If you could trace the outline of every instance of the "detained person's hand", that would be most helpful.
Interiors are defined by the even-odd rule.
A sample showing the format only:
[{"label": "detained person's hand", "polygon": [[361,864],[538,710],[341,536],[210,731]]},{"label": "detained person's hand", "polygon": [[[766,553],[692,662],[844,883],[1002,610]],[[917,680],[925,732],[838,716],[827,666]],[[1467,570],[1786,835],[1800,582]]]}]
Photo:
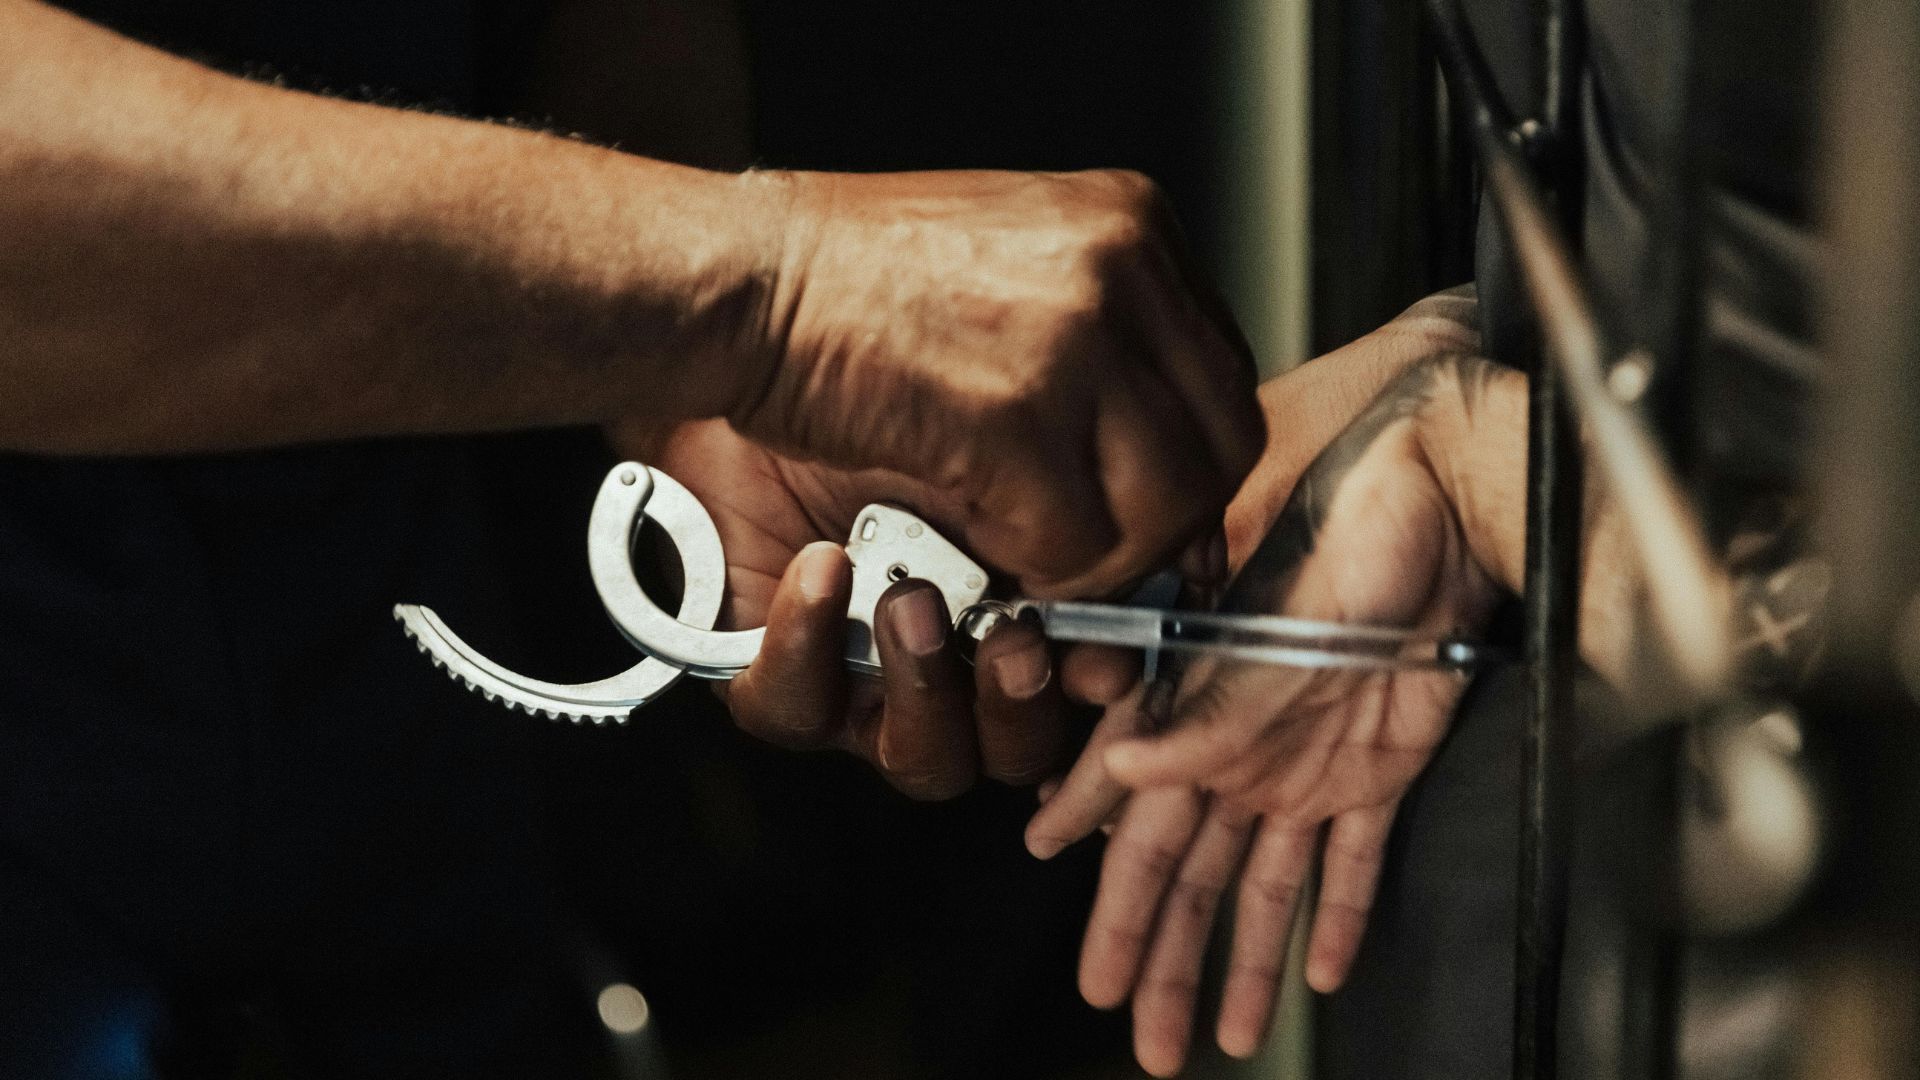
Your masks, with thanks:
[{"label": "detained person's hand", "polygon": [[[1452,673],[1306,670],[1195,659],[1173,678],[1137,689],[1107,710],[1087,751],[1029,828],[1029,845],[1043,856],[1104,824],[1112,832],[1083,951],[1080,982],[1088,1001],[1109,1008],[1132,998],[1137,1055],[1148,1071],[1168,1075],[1181,1067],[1189,1044],[1204,949],[1223,894],[1238,881],[1233,941],[1216,1036],[1230,1054],[1252,1054],[1269,1028],[1297,899],[1317,857],[1322,880],[1308,952],[1308,981],[1323,992],[1341,985],[1357,951],[1397,803],[1446,732],[1465,681]],[[1481,520],[1486,507],[1461,508],[1473,485],[1454,473],[1459,457],[1435,449],[1484,427],[1515,454],[1524,435],[1524,381],[1481,360],[1451,357],[1418,363],[1386,388],[1300,475],[1280,513],[1229,589],[1221,609],[1410,628],[1435,636],[1479,628],[1498,598],[1503,575],[1484,566],[1465,521]]]}]

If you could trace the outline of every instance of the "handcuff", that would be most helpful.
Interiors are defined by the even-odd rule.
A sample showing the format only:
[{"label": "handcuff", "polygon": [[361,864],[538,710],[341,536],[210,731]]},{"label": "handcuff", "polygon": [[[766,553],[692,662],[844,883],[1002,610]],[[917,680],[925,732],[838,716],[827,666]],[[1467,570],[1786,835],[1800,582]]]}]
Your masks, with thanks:
[{"label": "handcuff", "polygon": [[[728,681],[753,663],[764,641],[765,629],[717,630],[727,572],[724,549],[711,515],[691,492],[660,469],[629,461],[610,469],[596,496],[588,526],[588,559],[593,585],[612,623],[642,657],[620,674],[585,683],[557,683],[526,676],[486,657],[456,634],[431,608],[409,603],[396,604],[392,614],[424,654],[463,686],[511,709],[574,723],[620,722],[686,677]],[[1197,653],[1252,662],[1311,668],[1470,670],[1498,657],[1488,647],[1465,637],[1428,638],[1413,631],[1270,615],[1202,612],[1088,602],[988,598],[989,573],[915,513],[899,507],[875,502],[856,514],[846,548],[853,570],[844,662],[854,672],[876,676],[883,671],[874,629],[878,601],[892,584],[914,577],[938,588],[964,642],[978,643],[1007,619],[1032,619],[1051,640],[1105,644],[1154,652]],[[649,521],[671,542],[681,565],[683,585],[678,609],[670,614],[649,597],[635,570],[635,543]]]}]

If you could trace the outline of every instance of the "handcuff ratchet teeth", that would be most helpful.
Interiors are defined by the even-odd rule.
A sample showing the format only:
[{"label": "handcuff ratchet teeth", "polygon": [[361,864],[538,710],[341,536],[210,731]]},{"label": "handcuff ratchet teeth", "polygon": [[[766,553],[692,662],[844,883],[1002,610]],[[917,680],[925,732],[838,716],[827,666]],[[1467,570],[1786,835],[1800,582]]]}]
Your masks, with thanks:
[{"label": "handcuff ratchet teeth", "polygon": [[[588,558],[594,587],[614,625],[645,657],[621,674],[589,683],[559,684],[524,676],[488,658],[459,637],[428,607],[398,604],[393,615],[433,662],[467,687],[511,708],[574,722],[624,722],[631,710],[659,696],[685,675],[714,680],[730,679],[752,663],[764,640],[765,628],[730,631],[715,630],[728,573],[723,546],[710,514],[688,490],[662,471],[629,461],[614,467],[602,482],[588,525]],[[878,600],[891,584],[910,577],[928,581],[939,589],[963,631],[983,635],[990,622],[979,618],[988,581],[986,571],[917,516],[897,507],[873,503],[856,515],[847,549],[854,573],[845,661],[851,669],[871,674],[882,670],[873,628]],[[670,615],[649,597],[634,572],[634,549],[644,523],[657,525],[678,552],[684,585],[678,611]]]}]

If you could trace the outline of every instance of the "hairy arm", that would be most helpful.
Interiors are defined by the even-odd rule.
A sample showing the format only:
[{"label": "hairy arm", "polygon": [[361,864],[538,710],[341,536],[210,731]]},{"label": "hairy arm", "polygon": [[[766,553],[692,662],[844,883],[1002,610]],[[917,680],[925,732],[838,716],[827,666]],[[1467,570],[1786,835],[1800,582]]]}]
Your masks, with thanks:
[{"label": "hairy arm", "polygon": [[137,45],[32,0],[0,0],[0,451],[127,453],[202,450],[358,436],[613,421],[631,433],[723,414],[744,437],[797,459],[904,474],[967,510],[958,539],[1036,596],[1114,593],[1211,529],[1264,443],[1249,349],[1190,269],[1170,210],[1150,179],[1126,172],[706,173],[513,129],[335,101],[235,80]]},{"label": "hairy arm", "polygon": [[71,453],[191,451],[361,435],[486,429],[610,419],[670,421],[724,412],[760,374],[753,370],[779,258],[788,183],[777,174],[723,175],[636,158],[541,134],[306,95],[231,78],[138,44],[32,0],[0,0],[0,449]]}]

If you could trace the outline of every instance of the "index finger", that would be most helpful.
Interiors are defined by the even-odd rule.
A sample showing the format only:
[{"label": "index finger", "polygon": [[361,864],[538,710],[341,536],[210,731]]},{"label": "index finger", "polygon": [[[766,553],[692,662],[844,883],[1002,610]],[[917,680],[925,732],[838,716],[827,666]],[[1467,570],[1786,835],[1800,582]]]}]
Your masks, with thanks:
[{"label": "index finger", "polygon": [[1063,782],[1031,819],[1025,831],[1025,843],[1034,857],[1046,859],[1089,835],[1109,820],[1127,796],[1128,789],[1113,780],[1107,773],[1103,755],[1107,745],[1136,731],[1146,722],[1140,704],[1145,691],[1143,686],[1108,707]]}]

